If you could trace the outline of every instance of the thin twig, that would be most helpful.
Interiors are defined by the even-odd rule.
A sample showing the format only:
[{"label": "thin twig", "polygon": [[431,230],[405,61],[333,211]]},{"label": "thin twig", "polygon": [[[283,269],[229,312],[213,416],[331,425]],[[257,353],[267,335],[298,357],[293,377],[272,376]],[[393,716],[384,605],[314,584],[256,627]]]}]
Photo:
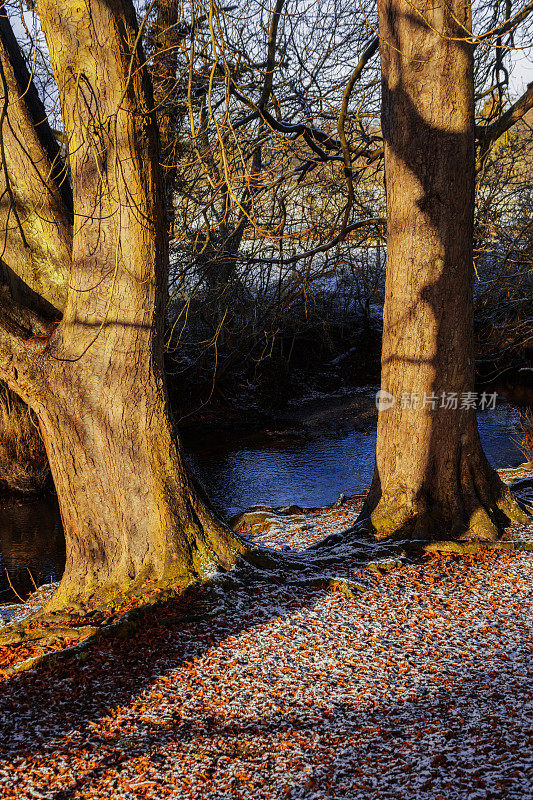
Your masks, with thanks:
[{"label": "thin twig", "polygon": [[24,600],[18,593],[13,586],[9,576],[9,572],[8,571],[4,564],[4,568],[9,585],[13,592],[20,601],[22,603],[26,602]]}]

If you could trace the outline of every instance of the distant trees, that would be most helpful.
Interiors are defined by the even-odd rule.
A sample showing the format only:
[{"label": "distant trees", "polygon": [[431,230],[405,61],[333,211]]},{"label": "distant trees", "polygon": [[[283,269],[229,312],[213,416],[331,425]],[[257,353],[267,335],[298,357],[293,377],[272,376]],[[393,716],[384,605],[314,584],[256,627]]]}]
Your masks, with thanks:
[{"label": "distant trees", "polygon": [[[174,343],[179,340],[174,365],[191,376],[203,372],[209,386],[238,364],[253,362],[284,351],[281,342],[286,332],[305,328],[305,320],[291,321],[299,307],[308,313],[317,297],[317,316],[328,313],[322,286],[350,286],[355,310],[382,301],[383,142],[378,117],[380,82],[376,55],[378,43],[371,26],[377,26],[375,4],[295,4],[287,0],[248,8],[246,20],[241,5],[196,4],[181,7],[177,28],[182,32],[173,98],[186,98],[177,107],[173,159],[176,169],[175,239],[172,243],[170,307]],[[531,104],[531,89],[515,102],[510,93],[510,54],[515,43],[527,42],[528,5],[482,2],[475,3],[476,26],[485,32],[475,46],[474,79],[476,118],[478,187],[484,183],[493,152]],[[484,202],[480,202],[476,222],[476,248],[482,244],[477,235],[483,229]],[[491,114],[480,113],[490,104]]]},{"label": "distant trees", "polygon": [[[175,103],[173,148],[166,163],[175,165],[174,240],[171,244],[170,307],[174,343],[179,339],[178,364],[186,340],[188,358],[210,378],[222,375],[247,359],[256,361],[274,352],[283,322],[306,300],[310,289],[344,272],[362,303],[379,296],[379,282],[368,276],[366,252],[357,253],[381,236],[381,140],[377,119],[377,40],[369,47],[368,30],[357,4],[335,2],[325,5],[280,0],[271,4],[233,5],[201,2],[182,7],[176,30],[181,31],[172,97],[182,99]],[[149,39],[157,87],[156,47],[162,35],[151,27]],[[340,106],[346,88],[345,104],[339,118]]]}]

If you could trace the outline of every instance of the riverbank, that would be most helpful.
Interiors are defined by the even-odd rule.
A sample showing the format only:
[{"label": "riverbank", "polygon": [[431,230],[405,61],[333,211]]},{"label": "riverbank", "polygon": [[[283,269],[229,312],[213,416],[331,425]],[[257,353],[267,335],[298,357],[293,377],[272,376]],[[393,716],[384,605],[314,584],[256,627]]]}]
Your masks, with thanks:
[{"label": "riverbank", "polygon": [[242,407],[215,406],[204,413],[177,421],[181,437],[186,448],[194,445],[195,450],[210,449],[213,441],[236,442],[240,445],[258,446],[267,441],[285,442],[290,441],[299,442],[308,441],[333,433],[345,433],[352,430],[368,430],[376,423],[377,415],[375,396],[379,386],[345,387],[331,393],[311,392],[288,402],[282,409],[267,411],[256,406]]},{"label": "riverbank", "polygon": [[[280,406],[268,406],[250,389],[240,386],[226,397],[220,396],[212,397],[205,405],[200,402],[180,414],[177,410],[175,420],[185,444],[209,446],[210,442],[226,436],[230,441],[253,444],[271,436],[280,439],[309,440],[325,434],[367,429],[376,423],[377,417],[375,395],[379,388],[379,370],[372,375],[373,380],[361,380],[368,375],[351,368],[336,373],[336,380],[332,381],[330,372],[318,373],[312,381],[308,375],[297,374],[291,393]],[[533,408],[533,380],[527,371],[505,381],[493,382],[482,381],[480,375],[475,387],[480,395],[484,392],[497,395],[500,403],[503,399],[512,407],[525,410]]]},{"label": "riverbank", "polygon": [[[182,800],[252,798],[305,800],[415,797],[426,800],[530,797],[532,793],[533,695],[532,636],[533,552],[484,551],[466,556],[438,553],[393,572],[371,572],[359,562],[340,562],[328,589],[302,585],[257,584],[201,590],[187,608],[177,602],[151,612],[129,638],[102,641],[82,657],[55,665],[52,673],[41,671],[13,676],[3,683],[0,695],[0,784],[4,798],[178,798]],[[349,524],[358,511],[358,498],[337,507],[287,517],[284,541],[276,531],[260,534],[265,545],[300,549]],[[511,527],[503,540],[533,539],[533,525]],[[531,469],[503,473],[507,480],[533,477]],[[346,591],[346,580],[366,585],[365,593]]]},{"label": "riverbank", "polygon": [[[341,493],[351,496],[362,492],[372,481],[376,442],[375,387],[367,386],[351,392],[325,396],[311,393],[286,409],[269,427],[260,429],[249,426],[245,414],[237,430],[228,425],[224,430],[196,428],[182,439],[193,470],[220,515],[227,519],[255,504],[282,507],[296,504],[302,507],[326,506],[334,502]],[[61,578],[65,561],[65,545],[58,503],[54,494],[46,493],[35,497],[5,495],[0,498],[0,601],[11,602],[28,597],[38,585]],[[517,465],[525,458],[518,445],[520,415],[503,400],[494,409],[478,413],[478,425],[485,453],[493,465]]]}]

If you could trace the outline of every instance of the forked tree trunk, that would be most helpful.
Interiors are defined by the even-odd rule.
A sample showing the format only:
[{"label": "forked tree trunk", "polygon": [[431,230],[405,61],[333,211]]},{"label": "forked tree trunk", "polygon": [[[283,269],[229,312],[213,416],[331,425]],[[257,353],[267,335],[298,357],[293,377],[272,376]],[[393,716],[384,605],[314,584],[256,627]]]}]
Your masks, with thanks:
[{"label": "forked tree trunk", "polygon": [[[492,540],[506,520],[522,512],[483,454],[473,408],[461,408],[464,393],[474,392],[473,311],[474,114],[473,83],[473,46],[467,41],[472,22],[468,0],[415,0],[378,0],[383,88],[382,108],[387,204],[387,268],[381,388],[395,399],[392,407],[379,411],[375,476],[362,517],[370,521],[376,536],[457,537]],[[458,409],[440,407],[449,400],[449,392],[458,394]]]},{"label": "forked tree trunk", "polygon": [[74,223],[70,281],[65,311],[59,324],[35,323],[35,314],[14,309],[16,324],[10,323],[0,337],[2,377],[33,407],[40,423],[61,508],[67,547],[67,562],[62,582],[49,608],[94,605],[124,591],[141,591],[146,582],[183,585],[210,574],[219,566],[230,568],[243,548],[237,538],[214,517],[194,491],[169,421],[162,358],[162,332],[168,251],[155,115],[138,40],[134,10],[129,0],[83,0],[74,6],[67,0],[39,0],[38,9],[61,99],[65,132],[68,139],[74,196]]}]

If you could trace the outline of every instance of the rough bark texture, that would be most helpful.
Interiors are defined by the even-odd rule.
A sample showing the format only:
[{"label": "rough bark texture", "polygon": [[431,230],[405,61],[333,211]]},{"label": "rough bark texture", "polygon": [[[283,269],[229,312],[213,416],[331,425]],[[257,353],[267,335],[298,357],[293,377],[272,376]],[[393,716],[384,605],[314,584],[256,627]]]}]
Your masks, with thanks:
[{"label": "rough bark texture", "polygon": [[[382,361],[382,389],[394,397],[394,406],[379,412],[375,477],[362,517],[370,520],[376,536],[461,537],[479,539],[495,538],[502,522],[521,511],[488,462],[481,448],[474,409],[461,409],[461,394],[474,391],[473,312],[474,114],[473,85],[473,46],[465,40],[471,24],[470,4],[464,0],[420,0],[414,5],[406,0],[378,0],[383,84],[382,128],[385,141],[385,168],[387,199],[387,270]],[[442,408],[442,393],[458,392],[458,410]],[[408,408],[412,396],[419,397],[420,408]],[[437,397],[433,410],[429,396]]]},{"label": "rough bark texture", "polygon": [[154,50],[151,69],[155,108],[156,108],[161,144],[161,154],[163,185],[163,191],[170,228],[172,231],[174,214],[173,201],[179,155],[179,147],[178,132],[185,114],[183,107],[183,99],[179,94],[179,85],[177,77],[179,46],[188,29],[184,22],[180,23],[181,3],[177,0],[157,0],[155,8],[155,21],[151,33]]},{"label": "rough bark texture", "polygon": [[[0,225],[2,245],[0,263],[0,279],[2,291],[14,299],[39,309],[52,318],[63,309],[66,299],[72,240],[72,195],[57,142],[49,126],[45,111],[22,57],[3,4],[0,4],[0,55],[2,102],[2,122],[0,127],[3,163],[0,173]],[[25,403],[4,387],[0,385],[0,487],[25,492],[42,490],[49,473],[46,456],[37,425]]]},{"label": "rough bark texture", "polygon": [[232,567],[242,547],[238,539],[215,518],[193,489],[168,417],[161,347],[164,299],[167,277],[167,239],[159,165],[158,138],[150,89],[144,72],[133,7],[127,0],[84,2],[42,0],[37,4],[58,86],[69,149],[74,198],[74,219],[70,279],[65,311],[57,327],[38,322],[26,309],[11,313],[17,327],[0,334],[0,367],[8,384],[31,405],[39,419],[60,504],[67,546],[66,571],[50,608],[72,604],[91,605],[125,590],[140,590],[146,582],[185,584],[211,574],[217,566]]},{"label": "rough bark texture", "polygon": [[65,305],[72,243],[72,199],[64,164],[55,138],[49,126],[44,108],[28,73],[3,6],[0,5],[0,58],[3,76],[2,101],[4,112],[1,128],[5,165],[0,170],[0,229],[3,233],[0,263],[2,282],[9,286],[13,298],[53,314],[54,309],[61,311]]}]

